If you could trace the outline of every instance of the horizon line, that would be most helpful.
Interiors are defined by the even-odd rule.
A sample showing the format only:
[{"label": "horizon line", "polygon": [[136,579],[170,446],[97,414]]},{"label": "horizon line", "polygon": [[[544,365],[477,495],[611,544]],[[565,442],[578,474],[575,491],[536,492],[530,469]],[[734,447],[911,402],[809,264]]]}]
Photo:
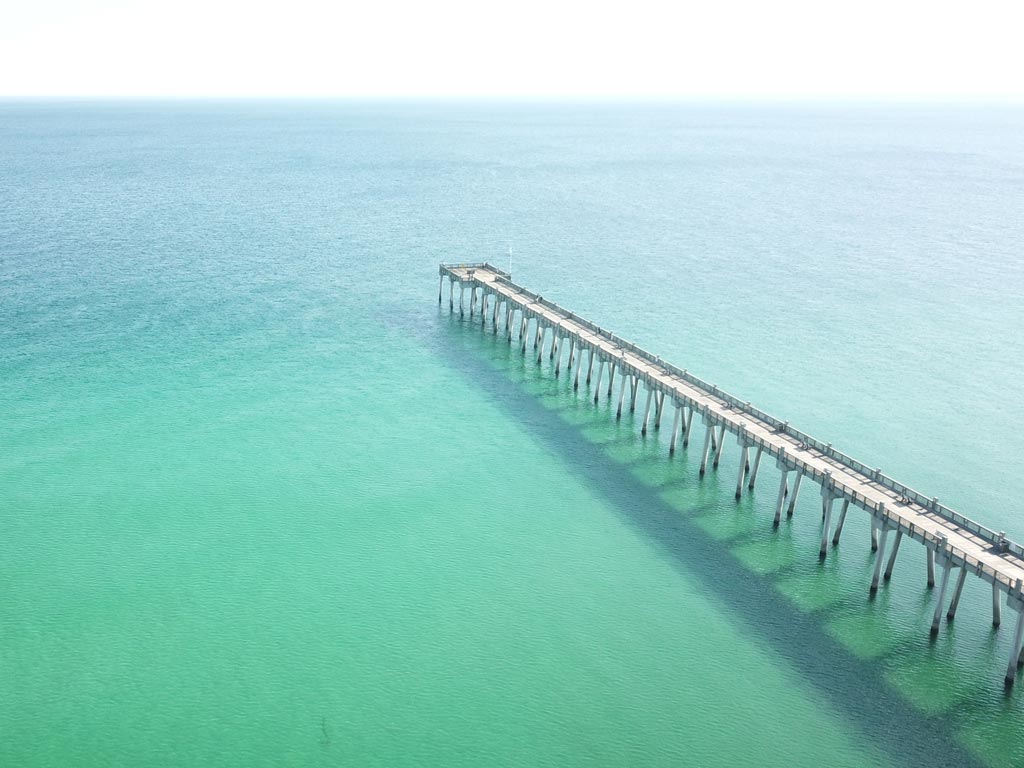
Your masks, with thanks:
[{"label": "horizon line", "polygon": [[611,104],[716,105],[763,105],[964,106],[1024,106],[1024,95],[987,96],[909,94],[901,95],[774,95],[641,95],[619,94],[598,95],[590,94],[382,94],[242,94],[0,94],[0,103],[23,102],[137,102],[337,102],[360,103],[519,103],[554,104],[562,103]]}]

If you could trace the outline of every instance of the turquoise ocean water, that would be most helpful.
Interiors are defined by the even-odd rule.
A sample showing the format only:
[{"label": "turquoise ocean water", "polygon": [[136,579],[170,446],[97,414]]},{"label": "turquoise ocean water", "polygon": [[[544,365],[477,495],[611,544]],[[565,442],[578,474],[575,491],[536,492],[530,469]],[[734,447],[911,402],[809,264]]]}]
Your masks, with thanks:
[{"label": "turquoise ocean water", "polygon": [[698,478],[694,450],[667,457],[667,436],[648,435],[531,359],[437,305],[437,262],[490,258],[527,286],[1019,540],[1024,534],[1019,488],[1024,414],[1024,111],[998,108],[276,103],[0,104],[0,766],[1024,766],[1024,690],[1002,690],[1009,629],[991,630],[987,588],[971,578],[956,621],[928,640],[933,594],[925,588],[923,549],[904,545],[891,584],[869,601],[868,523],[852,514],[841,546],[819,564],[817,499],[806,492],[793,519],[771,531],[776,469],[762,466],[757,492],[735,502],[736,448],[729,443],[720,472]]}]

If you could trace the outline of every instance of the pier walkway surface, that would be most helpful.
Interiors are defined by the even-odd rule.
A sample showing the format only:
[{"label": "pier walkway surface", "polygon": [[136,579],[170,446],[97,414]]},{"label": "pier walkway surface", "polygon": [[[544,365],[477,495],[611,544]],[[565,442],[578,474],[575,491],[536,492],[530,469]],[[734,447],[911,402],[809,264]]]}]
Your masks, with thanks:
[{"label": "pier walkway surface", "polygon": [[[525,354],[531,338],[539,363],[546,351],[559,375],[564,361],[577,389],[583,375],[588,386],[595,377],[594,401],[601,397],[602,381],[607,374],[607,397],[613,397],[615,378],[620,378],[617,412],[620,416],[624,403],[634,411],[641,389],[645,394],[642,430],[659,429],[666,409],[674,411],[669,451],[687,447],[696,416],[700,416],[704,431],[700,472],[717,468],[727,432],[735,436],[741,455],[736,497],[754,486],[763,455],[774,458],[781,475],[774,520],[778,526],[784,509],[791,516],[804,478],[818,484],[822,501],[821,557],[825,557],[830,543],[837,546],[850,505],[871,515],[872,545],[876,558],[870,589],[873,594],[882,580],[889,581],[901,541],[907,537],[926,546],[928,586],[935,586],[938,567],[938,597],[931,632],[937,634],[953,570],[958,572],[946,614],[948,622],[954,619],[968,572],[992,584],[993,626],[1001,623],[1001,595],[1017,617],[1005,681],[1011,685],[1024,659],[1024,548],[997,533],[846,455],[708,383],[511,281],[509,274],[487,263],[440,265],[439,303],[446,278],[449,283],[449,306],[454,312],[457,283],[459,312],[479,315],[485,326],[489,317],[496,332],[502,327],[510,342],[515,337]],[[831,527],[835,502],[842,501],[837,523]]]}]

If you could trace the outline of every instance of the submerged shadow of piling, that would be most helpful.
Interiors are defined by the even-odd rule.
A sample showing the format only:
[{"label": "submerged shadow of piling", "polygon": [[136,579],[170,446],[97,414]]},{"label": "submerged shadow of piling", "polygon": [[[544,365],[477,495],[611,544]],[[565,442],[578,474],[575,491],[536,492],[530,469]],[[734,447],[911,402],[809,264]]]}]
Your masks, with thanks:
[{"label": "submerged shadow of piling", "polygon": [[[780,597],[770,578],[749,571],[729,549],[664,500],[656,489],[642,483],[623,465],[610,458],[582,434],[582,426],[558,418],[533,394],[492,366],[473,351],[450,341],[437,345],[441,359],[473,386],[485,386],[498,407],[528,433],[556,452],[591,489],[601,494],[626,522],[656,544],[677,567],[696,577],[725,610],[730,611],[748,632],[768,645],[838,710],[859,726],[866,739],[879,746],[896,762],[917,768],[986,766],[984,762],[955,739],[955,727],[946,716],[929,716],[913,708],[887,683],[879,665],[856,657],[824,630],[812,614],[802,612]],[[480,337],[482,350],[490,347],[489,340],[504,344],[504,338]],[[443,333],[459,333],[457,316],[451,326],[440,325]],[[573,451],[564,450],[567,440],[573,442]],[[461,326],[478,334],[481,329]]]}]

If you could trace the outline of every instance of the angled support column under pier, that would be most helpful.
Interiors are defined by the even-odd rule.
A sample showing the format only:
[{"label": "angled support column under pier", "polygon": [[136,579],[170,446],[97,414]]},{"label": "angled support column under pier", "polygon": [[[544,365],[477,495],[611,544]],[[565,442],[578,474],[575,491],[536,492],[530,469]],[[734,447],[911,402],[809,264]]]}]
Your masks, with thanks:
[{"label": "angled support column under pier", "polygon": [[702,458],[699,471],[700,475],[704,475],[706,471],[707,463],[711,446],[711,442],[715,428],[713,423],[708,423],[704,443]]},{"label": "angled support column under pier", "polygon": [[850,503],[850,499],[844,499],[841,509],[839,519],[836,525],[834,534],[832,540],[833,547],[838,546],[846,518]]},{"label": "angled support column under pier", "polygon": [[992,587],[992,615],[993,613],[992,623],[993,627],[999,627],[1001,623],[1001,605],[999,584],[997,582],[993,582]]},{"label": "angled support column under pier", "polygon": [[935,587],[935,552],[931,547],[927,547],[926,550],[927,578],[927,586],[929,589]]},{"label": "angled support column under pier", "polygon": [[903,536],[903,530],[897,530],[896,537],[894,541],[892,550],[883,577],[885,581],[889,581],[891,578],[894,566]]},{"label": "angled support column under pier", "polygon": [[631,392],[630,411],[635,413],[637,400],[639,390],[640,380],[638,375],[633,375],[631,383]]},{"label": "angled support column under pier", "polygon": [[720,428],[717,437],[717,445],[712,466],[715,470],[719,465],[721,456],[724,450],[725,434],[726,429],[724,424],[720,426]]},{"label": "angled support column under pier", "polygon": [[739,472],[735,494],[737,500],[741,498],[744,483],[748,467],[748,458],[749,448],[753,445],[747,436],[745,426],[741,424],[737,439],[741,449],[740,453]]},{"label": "angled support column under pier", "polygon": [[885,562],[885,551],[886,543],[891,527],[885,516],[885,505],[881,504],[877,512],[877,516],[873,518],[873,527],[877,527],[879,531],[879,541],[870,589],[870,593],[873,594],[877,592],[884,562]]},{"label": "angled support column under pier", "polygon": [[1018,613],[1016,627],[1011,646],[1010,658],[1004,680],[1007,685],[1013,685],[1018,670],[1022,644],[1022,638],[1024,638],[1024,610],[1017,609]]},{"label": "angled support column under pier", "polygon": [[687,445],[689,428],[692,422],[693,416],[693,412],[691,409],[688,413],[685,403],[680,402],[676,402],[676,406],[679,410],[680,414],[680,438],[684,449]]},{"label": "angled support column under pier", "polygon": [[596,381],[594,391],[593,402],[598,403],[604,369],[606,364],[605,360],[601,359],[598,363],[598,368]]},{"label": "angled support column under pier", "polygon": [[644,417],[642,425],[641,433],[644,437],[647,434],[651,408],[654,394],[653,390],[648,387],[647,394]]},{"label": "angled support column under pier", "polygon": [[691,408],[688,416],[685,420],[682,445],[685,449],[689,444],[690,429],[691,430],[695,418],[695,412],[693,408]]},{"label": "angled support column under pier", "polygon": [[656,395],[655,402],[655,413],[654,428],[656,431],[660,430],[660,426],[663,410],[664,400],[665,396],[664,392],[659,391]]},{"label": "angled support column under pier", "polygon": [[1011,643],[1009,660],[1005,677],[1005,682],[1008,686],[1013,684],[1021,661],[1022,645],[1024,641],[1024,595],[1022,595],[1022,582],[1019,578],[1012,589],[1007,595],[1007,608],[1017,613],[1014,632]]},{"label": "angled support column under pier", "polygon": [[789,491],[789,476],[792,469],[780,456],[777,460],[777,466],[781,474],[778,495],[773,523],[773,527],[778,527],[781,521],[782,511],[785,505],[785,501]]},{"label": "angled support column under pier", "polygon": [[764,447],[759,445],[758,447],[750,474],[748,484],[748,490],[753,490],[755,486],[755,483],[763,453]]},{"label": "angled support column under pier", "polygon": [[777,528],[781,521],[781,515],[785,502],[786,496],[788,492],[788,484],[789,470],[783,470],[781,477],[776,508],[773,524]]},{"label": "angled support column under pier", "polygon": [[573,384],[574,390],[578,390],[579,387],[580,375],[582,367],[582,355],[584,350],[582,348],[578,350],[578,355],[579,359],[577,360],[576,367]]},{"label": "angled support column under pier", "polygon": [[737,481],[737,484],[734,495],[737,500],[741,499],[743,486],[746,477],[747,457],[749,448],[746,444],[741,443],[740,461],[739,468],[739,473]]},{"label": "angled support column under pier", "polygon": [[546,336],[548,328],[542,326],[538,328],[539,344],[535,344],[535,348],[537,348],[538,352],[536,360],[537,364],[541,364],[543,357]]},{"label": "angled support column under pier", "polygon": [[967,569],[960,567],[958,577],[946,616],[948,622],[952,622],[955,618],[960,599],[963,589],[967,573]]},{"label": "angled support column under pier", "polygon": [[596,355],[596,350],[592,348],[593,349],[588,350],[588,355],[589,361],[587,374],[586,379],[586,383],[588,386],[591,382]]},{"label": "angled support column under pier", "polygon": [[673,419],[672,432],[670,441],[669,452],[670,455],[674,454],[676,448],[676,444],[679,431],[679,426],[680,414],[682,410],[682,406],[676,402],[675,407],[675,411]]},{"label": "angled support column under pier", "polygon": [[823,482],[821,491],[822,501],[822,527],[819,551],[819,559],[823,559],[826,557],[831,523],[831,518],[834,502],[837,497],[831,477],[832,473],[826,470],[826,478]]},{"label": "angled support column under pier", "polygon": [[609,368],[609,375],[607,391],[607,398],[612,398],[614,382],[618,366],[616,362],[613,358],[609,358],[608,364]]},{"label": "angled support column under pier", "polygon": [[627,382],[631,377],[628,375],[623,375],[621,378],[620,390],[616,415],[617,419],[621,417],[623,401],[626,385],[627,387]]},{"label": "angled support column under pier", "polygon": [[944,605],[946,592],[948,587],[950,576],[953,565],[946,553],[945,548],[945,542],[940,540],[936,554],[936,558],[942,569],[942,572],[939,583],[939,589],[930,632],[933,637],[938,634]]},{"label": "angled support column under pier", "polygon": [[793,516],[804,474],[801,470],[797,469],[796,472],[796,476],[792,492],[789,498],[789,502],[787,508],[787,517],[791,517]]}]

